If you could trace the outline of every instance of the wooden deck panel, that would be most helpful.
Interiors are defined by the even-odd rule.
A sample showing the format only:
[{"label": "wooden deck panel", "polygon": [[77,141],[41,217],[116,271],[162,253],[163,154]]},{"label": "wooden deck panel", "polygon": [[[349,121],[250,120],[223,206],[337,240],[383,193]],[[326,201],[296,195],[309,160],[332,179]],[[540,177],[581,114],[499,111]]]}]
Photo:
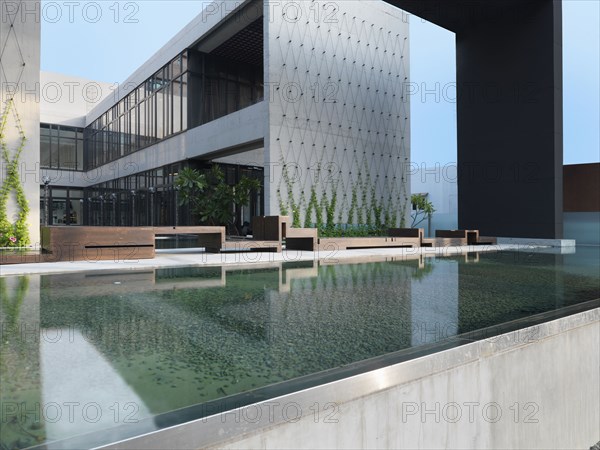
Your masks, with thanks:
[{"label": "wooden deck panel", "polygon": [[119,261],[123,260],[152,259],[155,255],[154,233],[150,227],[116,227],[59,226],[55,227],[41,227],[42,248],[44,254],[44,262],[73,261],[89,261],[110,260]]}]

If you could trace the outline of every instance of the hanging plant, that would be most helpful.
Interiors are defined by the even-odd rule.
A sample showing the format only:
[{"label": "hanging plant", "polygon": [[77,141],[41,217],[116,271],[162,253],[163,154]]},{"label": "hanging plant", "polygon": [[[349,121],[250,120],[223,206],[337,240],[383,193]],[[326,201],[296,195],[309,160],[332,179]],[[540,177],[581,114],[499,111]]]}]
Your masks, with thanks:
[{"label": "hanging plant", "polygon": [[[21,156],[27,140],[18,114],[14,105],[13,99],[9,99],[0,119],[0,149],[2,156],[3,164],[6,168],[6,177],[0,189],[0,247],[21,247],[29,245],[30,239],[27,221],[29,212],[29,205],[20,178],[19,169]],[[12,159],[6,138],[6,128],[11,112],[19,135],[19,142]],[[8,202],[11,192],[15,193],[17,208],[17,219],[13,224],[8,217]]]}]

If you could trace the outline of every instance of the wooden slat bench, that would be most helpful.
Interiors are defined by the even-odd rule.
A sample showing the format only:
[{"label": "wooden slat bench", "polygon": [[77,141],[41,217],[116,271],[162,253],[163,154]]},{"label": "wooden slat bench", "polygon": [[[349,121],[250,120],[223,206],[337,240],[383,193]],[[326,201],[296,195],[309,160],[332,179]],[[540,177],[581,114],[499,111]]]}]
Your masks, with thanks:
[{"label": "wooden slat bench", "polygon": [[155,255],[155,244],[153,228],[147,227],[101,227],[79,226],[54,226],[41,228],[42,249],[44,253],[43,262],[74,261],[88,261],[111,260],[115,261],[145,259],[152,259]]}]

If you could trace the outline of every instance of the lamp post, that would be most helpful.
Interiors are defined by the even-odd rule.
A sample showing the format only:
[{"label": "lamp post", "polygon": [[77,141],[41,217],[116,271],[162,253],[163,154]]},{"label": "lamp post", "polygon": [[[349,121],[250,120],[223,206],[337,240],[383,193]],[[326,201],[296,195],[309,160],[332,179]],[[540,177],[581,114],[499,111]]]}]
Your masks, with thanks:
[{"label": "lamp post", "polygon": [[78,216],[78,222],[80,222],[76,225],[83,225],[84,221],[84,200],[83,198],[79,199],[80,207],[80,208]]},{"label": "lamp post", "polygon": [[100,204],[100,225],[103,226],[104,226],[104,196],[102,195],[99,196]]},{"label": "lamp post", "polygon": [[87,198],[88,212],[88,224],[95,224],[95,219],[93,213],[92,202],[92,198],[90,197]]},{"label": "lamp post", "polygon": [[150,197],[150,214],[151,218],[150,219],[150,226],[154,227],[154,202],[155,198],[154,196],[155,192],[155,188],[153,187],[149,187]]},{"label": "lamp post", "polygon": [[132,226],[135,226],[135,202],[136,192],[135,190],[131,190],[130,192],[132,197]]},{"label": "lamp post", "polygon": [[51,181],[49,176],[43,176],[42,181],[44,185],[44,224],[45,226],[49,226],[49,187],[50,181]]},{"label": "lamp post", "polygon": [[178,225],[179,220],[178,197],[180,188],[179,186],[175,186],[175,227],[179,226]]},{"label": "lamp post", "polygon": [[112,203],[112,214],[113,218],[112,222],[113,226],[116,226],[117,219],[116,216],[116,199],[117,197],[115,193],[114,192],[110,194],[110,198]]}]

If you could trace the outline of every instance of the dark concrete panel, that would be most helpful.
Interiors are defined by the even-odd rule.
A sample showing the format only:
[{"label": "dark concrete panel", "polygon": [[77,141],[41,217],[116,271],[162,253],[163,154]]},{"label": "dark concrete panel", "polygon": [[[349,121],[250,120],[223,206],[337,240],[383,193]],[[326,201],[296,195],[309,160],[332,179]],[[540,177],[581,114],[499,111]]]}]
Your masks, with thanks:
[{"label": "dark concrete panel", "polygon": [[483,23],[457,35],[457,117],[458,139],[458,211],[460,228],[481,230],[483,235],[521,237],[562,238],[562,61],[561,10],[560,3],[540,1],[525,3],[520,7],[511,21]]},{"label": "dark concrete panel", "polygon": [[480,229],[482,235],[520,237],[562,238],[562,10],[560,1],[547,0],[499,1],[465,0],[388,0],[392,4],[456,32],[457,61],[458,201],[459,228]]}]

